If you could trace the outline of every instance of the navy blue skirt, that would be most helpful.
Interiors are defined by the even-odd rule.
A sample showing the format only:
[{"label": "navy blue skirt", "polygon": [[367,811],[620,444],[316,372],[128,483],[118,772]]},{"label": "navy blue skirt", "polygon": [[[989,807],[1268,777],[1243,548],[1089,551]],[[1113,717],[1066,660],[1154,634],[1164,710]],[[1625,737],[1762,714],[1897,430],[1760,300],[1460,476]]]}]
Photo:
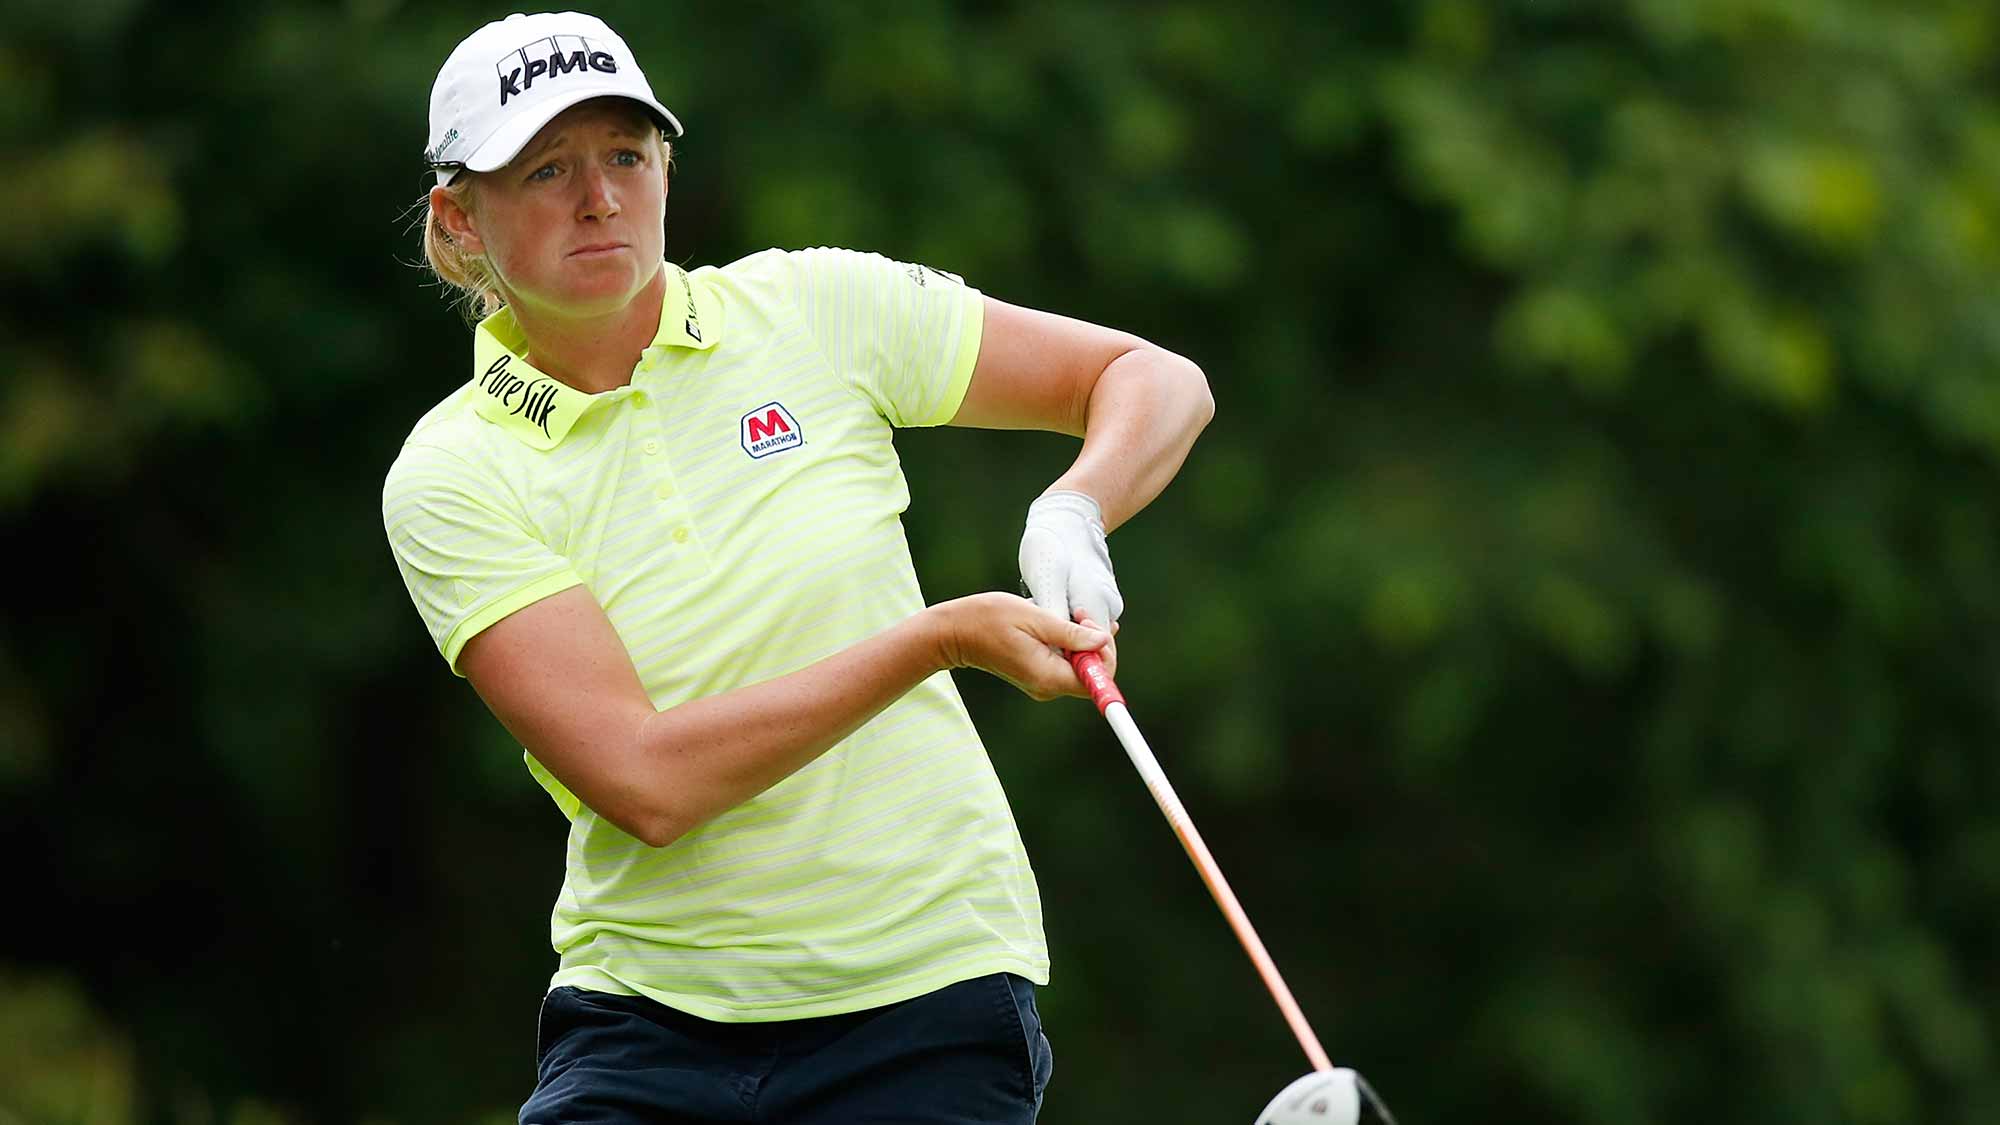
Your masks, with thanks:
[{"label": "navy blue skirt", "polygon": [[896,1004],[842,1015],[760,1023],[720,1023],[699,1018],[647,999],[562,987],[548,993],[539,1019],[537,1088],[518,1116],[522,1125],[587,1125],[746,1122],[824,1125],[875,1122],[915,1125],[1027,1125],[1035,1120],[1052,1067],[1052,1051],[1041,1027],[1031,982],[1002,972],[969,980]]}]

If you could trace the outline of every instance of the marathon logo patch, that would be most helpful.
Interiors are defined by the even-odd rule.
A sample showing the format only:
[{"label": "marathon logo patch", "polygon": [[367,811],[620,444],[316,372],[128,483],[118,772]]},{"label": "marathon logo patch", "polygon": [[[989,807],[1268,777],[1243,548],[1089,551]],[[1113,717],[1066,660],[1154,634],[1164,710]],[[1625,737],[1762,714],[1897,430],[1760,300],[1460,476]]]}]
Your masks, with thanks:
[{"label": "marathon logo patch", "polygon": [[606,74],[617,74],[618,68],[615,58],[594,41],[581,36],[559,35],[532,42],[504,56],[496,62],[500,104],[505,107],[510,97],[521,96],[540,79],[554,80],[567,74],[594,71]]},{"label": "marathon logo patch", "polygon": [[744,414],[740,421],[740,438],[743,449],[754,460],[803,445],[804,441],[803,432],[796,419],[781,403],[773,401]]}]

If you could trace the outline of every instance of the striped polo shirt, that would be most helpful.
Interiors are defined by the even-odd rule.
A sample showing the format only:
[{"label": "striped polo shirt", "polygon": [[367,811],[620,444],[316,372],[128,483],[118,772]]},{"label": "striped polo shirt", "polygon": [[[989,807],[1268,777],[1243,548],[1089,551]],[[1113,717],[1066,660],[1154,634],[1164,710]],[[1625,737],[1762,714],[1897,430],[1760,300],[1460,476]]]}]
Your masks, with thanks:
[{"label": "striped polo shirt", "polygon": [[[669,264],[661,326],[626,386],[594,395],[577,391],[532,368],[515,321],[504,309],[476,329],[472,378],[419,421],[387,476],[383,504],[388,540],[414,603],[453,670],[465,641],[516,609],[571,586],[586,585],[618,630],[653,704],[661,709],[793,672],[903,620],[924,606],[900,520],[909,498],[892,440],[894,427],[944,424],[957,412],[979,352],[982,298],[949,274],[846,250],[768,251],[689,274]],[[561,962],[551,984],[646,996],[709,1020],[758,1021],[843,1013],[906,999],[973,976],[1005,970],[1045,984],[1048,966],[1037,888],[1004,794],[948,672],[937,672],[797,773],[663,848],[651,848],[594,814],[531,756],[526,765],[570,819],[566,877],[552,914],[552,940]]]}]

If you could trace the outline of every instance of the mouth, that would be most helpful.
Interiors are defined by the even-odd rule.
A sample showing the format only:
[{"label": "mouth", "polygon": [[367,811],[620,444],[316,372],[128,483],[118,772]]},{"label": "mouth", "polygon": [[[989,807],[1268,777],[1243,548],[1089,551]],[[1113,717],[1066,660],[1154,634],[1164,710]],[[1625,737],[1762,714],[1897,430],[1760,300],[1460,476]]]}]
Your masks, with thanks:
[{"label": "mouth", "polygon": [[571,251],[567,257],[586,259],[606,256],[619,250],[627,248],[628,244],[620,242],[603,242],[579,247]]}]

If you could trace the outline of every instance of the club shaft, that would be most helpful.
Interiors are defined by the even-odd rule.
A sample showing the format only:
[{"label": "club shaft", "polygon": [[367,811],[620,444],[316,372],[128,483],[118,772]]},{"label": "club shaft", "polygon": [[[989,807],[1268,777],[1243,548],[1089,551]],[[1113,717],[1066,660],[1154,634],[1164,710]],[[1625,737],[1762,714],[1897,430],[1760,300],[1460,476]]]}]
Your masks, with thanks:
[{"label": "club shaft", "polygon": [[1332,1064],[1246,914],[1121,699],[1109,699],[1101,705],[1105,717],[1253,963],[1315,1070],[1331,1070]]}]

